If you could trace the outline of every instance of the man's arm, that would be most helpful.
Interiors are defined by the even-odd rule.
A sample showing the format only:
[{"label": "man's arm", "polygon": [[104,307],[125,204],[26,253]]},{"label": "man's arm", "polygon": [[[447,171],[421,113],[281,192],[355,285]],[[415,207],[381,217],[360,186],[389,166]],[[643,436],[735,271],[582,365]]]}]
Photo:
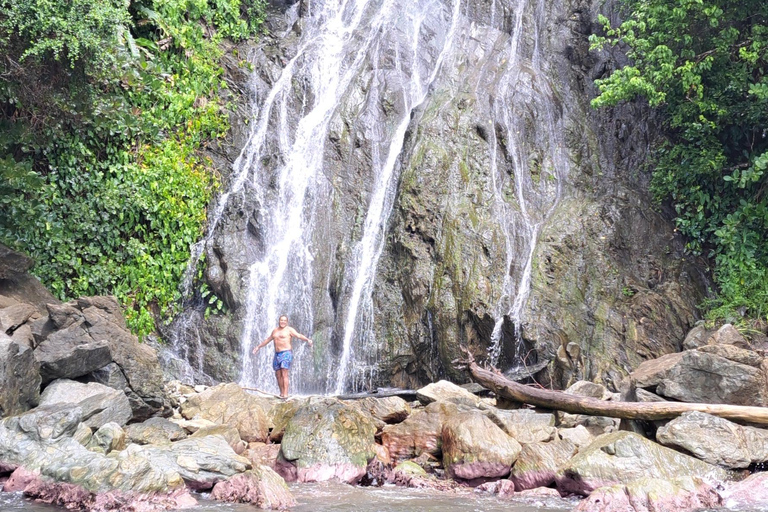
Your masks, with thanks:
[{"label": "man's arm", "polygon": [[273,340],[274,336],[274,330],[271,335],[260,344],[253,349],[252,353],[255,354],[262,348],[268,344],[269,342]]},{"label": "man's arm", "polygon": [[313,343],[312,340],[301,334],[291,327],[290,330],[292,336],[304,341],[308,343],[310,347],[313,347]]}]

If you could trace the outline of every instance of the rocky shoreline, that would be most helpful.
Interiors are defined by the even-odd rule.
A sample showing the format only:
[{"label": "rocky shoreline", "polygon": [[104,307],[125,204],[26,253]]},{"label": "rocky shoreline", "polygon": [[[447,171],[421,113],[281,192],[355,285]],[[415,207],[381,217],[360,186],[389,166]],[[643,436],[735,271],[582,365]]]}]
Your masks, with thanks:
[{"label": "rocky shoreline", "polygon": [[[195,491],[206,491],[215,500],[250,504],[263,509],[286,509],[296,504],[286,482],[320,482],[332,480],[366,486],[394,485],[450,492],[471,490],[500,496],[580,496],[577,511],[691,510],[716,507],[736,509],[768,506],[768,474],[758,471],[768,460],[768,430],[739,424],[701,412],[688,412],[670,421],[642,422],[541,410],[493,396],[486,390],[439,381],[400,397],[394,394],[343,399],[323,396],[293,397],[287,400],[253,394],[233,383],[209,386],[163,380],[156,352],[128,333],[117,302],[111,297],[88,297],[65,303],[56,302],[36,281],[26,278],[24,258],[0,269],[0,485],[3,492],[21,492],[29,498],[75,510],[103,511],[110,510],[158,511],[187,508],[196,505]],[[564,392],[609,401],[643,402],[669,400],[763,406],[768,398],[768,365],[764,332],[747,339],[729,324],[713,332],[697,326],[683,343],[684,351],[644,362],[625,379],[620,392],[612,392],[599,384],[579,380]]]}]

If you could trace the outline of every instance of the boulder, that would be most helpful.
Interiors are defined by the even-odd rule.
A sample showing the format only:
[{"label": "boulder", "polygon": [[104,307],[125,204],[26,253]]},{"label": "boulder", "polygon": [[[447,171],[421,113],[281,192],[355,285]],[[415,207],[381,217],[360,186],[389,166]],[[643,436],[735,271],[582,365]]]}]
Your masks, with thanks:
[{"label": "boulder", "polygon": [[136,393],[130,385],[121,368],[117,363],[111,362],[105,366],[96,370],[85,376],[82,380],[86,382],[96,382],[124,392],[128,398],[133,414],[132,421],[142,421],[148,418],[153,414],[158,413],[158,407],[151,405]]},{"label": "boulder", "polygon": [[23,303],[19,303],[14,305],[0,309],[0,332],[11,334],[20,326],[25,323],[34,315],[38,315],[38,311],[36,307],[30,304]]},{"label": "boulder", "polygon": [[732,469],[749,467],[752,463],[768,462],[768,431],[757,428],[742,426],[722,418],[700,412],[686,412],[657,430],[656,437],[657,441],[666,446],[684,450],[699,459],[709,463]]},{"label": "boulder", "polygon": [[577,425],[576,427],[570,428],[564,428],[558,429],[558,434],[559,438],[570,441],[579,449],[589,446],[594,440],[596,436],[594,435],[582,425]]},{"label": "boulder", "polygon": [[298,505],[286,484],[284,479],[270,468],[265,466],[254,466],[252,470],[234,476],[225,481],[216,484],[211,492],[211,497],[218,501],[237,503],[250,503],[259,508],[266,509],[282,510]]},{"label": "boulder", "polygon": [[388,449],[391,458],[395,461],[410,459],[425,453],[440,457],[442,442],[441,438],[443,425],[448,416],[459,412],[459,410],[465,411],[471,410],[451,402],[436,402],[428,405],[423,409],[415,411],[404,422],[394,425],[388,425],[382,430],[381,439],[382,445]]},{"label": "boulder", "polygon": [[136,423],[129,425],[124,429],[129,442],[141,445],[148,444],[169,444],[174,441],[178,441],[187,437],[187,432],[179,425],[167,419],[156,417],[146,420],[141,423]]},{"label": "boulder", "polygon": [[90,427],[99,428],[107,423],[114,422],[121,426],[125,425],[132,418],[132,413],[128,399],[123,392],[97,383],[84,384],[79,382],[65,379],[59,379],[47,386],[40,397],[40,406],[59,404],[64,404],[82,409],[83,421]]},{"label": "boulder", "polygon": [[747,349],[750,347],[749,343],[743,335],[731,324],[725,324],[711,335],[707,341],[707,344],[732,345],[742,348]]},{"label": "boulder", "polygon": [[296,412],[302,405],[304,401],[296,400],[278,401],[269,411],[268,418],[271,429],[269,436],[269,440],[274,443],[280,443],[284,434],[286,427]]},{"label": "boulder", "polygon": [[505,410],[494,408],[490,408],[484,411],[484,412],[492,421],[520,444],[524,444],[549,441],[557,436],[557,430],[555,427],[555,418],[554,414],[548,413],[538,413],[529,409]]},{"label": "boulder", "polygon": [[100,453],[107,454],[114,451],[120,451],[126,448],[126,438],[125,431],[116,423],[107,423],[94,432],[86,446],[89,450]]},{"label": "boulder", "polygon": [[259,465],[263,465],[275,469],[277,460],[280,450],[280,444],[249,443],[248,448],[241,454],[252,462],[254,466]]},{"label": "boulder", "polygon": [[[737,405],[751,405],[764,406],[768,404],[768,377],[764,365],[755,366],[732,360],[717,354],[705,352],[703,348],[664,356],[658,359],[644,362],[630,375],[638,387],[647,388],[655,388],[655,392],[661,396],[686,402],[701,403],[717,403]],[[747,351],[738,351],[737,358],[741,361],[749,361],[754,363],[758,360],[748,355]],[[728,348],[723,354],[737,353]]]},{"label": "boulder", "polygon": [[598,510],[602,512],[645,512],[668,511],[680,512],[714,508],[720,506],[721,500],[715,489],[708,483],[700,479],[688,477],[675,479],[671,481],[662,479],[646,477],[624,484],[602,487],[594,491],[573,510],[577,512],[593,512]]},{"label": "boulder", "polygon": [[441,432],[442,442],[443,466],[450,476],[467,480],[473,480],[481,478],[496,478],[508,475],[511,467],[521,450],[520,444],[502,430],[486,416],[478,411],[471,411],[450,416],[444,424]]},{"label": "boulder", "polygon": [[433,402],[444,401],[465,405],[473,407],[478,407],[482,400],[477,396],[463,388],[446,380],[442,380],[435,383],[432,383],[416,391],[418,400],[425,405]]},{"label": "boulder", "polygon": [[733,477],[734,473],[706,463],[650,441],[635,433],[623,431],[599,436],[595,441],[572,458],[559,469],[556,478],[557,487],[563,493],[572,493],[588,495],[597,488],[619,484],[627,484],[644,477],[666,480],[682,477],[696,477],[712,482],[722,482]]},{"label": "boulder", "polygon": [[374,397],[368,397],[358,401],[358,406],[370,413],[372,417],[386,424],[395,424],[403,421],[411,414],[411,408],[405,400],[396,396],[382,398]]},{"label": "boulder", "polygon": [[210,426],[206,426],[199,429],[189,437],[196,438],[214,435],[222,436],[232,449],[239,455],[243,453],[247,447],[247,443],[240,438],[238,431],[236,428],[226,425],[214,425]]},{"label": "boulder", "polygon": [[[596,435],[615,431],[619,429],[620,420],[616,418],[586,415],[573,414],[558,412],[558,425],[563,428],[571,428],[578,425],[582,425]],[[601,400],[609,400],[614,397],[603,385],[587,381],[578,381],[565,390],[565,393],[573,395],[593,398]]]},{"label": "boulder", "polygon": [[39,365],[36,361],[32,350],[24,344],[20,344],[12,340],[4,333],[0,332],[0,417],[15,415],[35,407],[39,401],[41,378],[39,372]]},{"label": "boulder", "polygon": [[109,344],[105,341],[80,342],[83,338],[84,331],[79,323],[55,333],[39,344],[34,353],[36,358],[40,365],[40,373],[44,384],[56,379],[74,379],[85,375],[104,366],[112,361]]},{"label": "boulder", "polygon": [[376,428],[373,418],[367,413],[334,399],[310,400],[298,409],[285,430],[277,463],[277,471],[288,481],[296,480],[304,482],[335,480],[351,483],[356,483],[365,475],[368,462],[376,456],[374,436]]},{"label": "boulder", "polygon": [[237,429],[241,439],[247,442],[263,442],[267,440],[269,424],[268,415],[271,405],[268,400],[255,397],[247,393],[238,385],[233,383],[219,385],[192,396],[181,406],[181,413],[186,419],[201,418],[217,423],[228,425]]},{"label": "boulder", "polygon": [[705,327],[702,323],[692,328],[688,333],[683,343],[683,349],[686,350],[696,349],[707,344],[713,332]]},{"label": "boulder", "polygon": [[764,510],[768,508],[768,472],[759,472],[751,475],[745,479],[740,481],[728,483],[723,491],[721,491],[722,505],[731,510]]},{"label": "boulder", "polygon": [[524,445],[511,471],[509,479],[513,482],[517,490],[531,489],[548,486],[554,482],[558,469],[578,452],[578,448],[570,440],[557,440],[549,442],[541,442]]}]

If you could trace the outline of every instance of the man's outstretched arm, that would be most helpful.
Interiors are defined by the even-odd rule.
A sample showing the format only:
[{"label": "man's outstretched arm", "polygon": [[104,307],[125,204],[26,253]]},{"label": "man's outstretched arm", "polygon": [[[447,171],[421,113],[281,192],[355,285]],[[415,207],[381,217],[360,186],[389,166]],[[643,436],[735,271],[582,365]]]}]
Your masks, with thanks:
[{"label": "man's outstretched arm", "polygon": [[253,349],[252,353],[256,354],[259,350],[265,346],[271,341],[272,341],[274,336],[272,334],[260,344]]},{"label": "man's outstretched arm", "polygon": [[297,338],[308,343],[311,348],[313,344],[312,340],[301,334],[296,331],[295,329],[291,328],[291,334],[292,336]]}]

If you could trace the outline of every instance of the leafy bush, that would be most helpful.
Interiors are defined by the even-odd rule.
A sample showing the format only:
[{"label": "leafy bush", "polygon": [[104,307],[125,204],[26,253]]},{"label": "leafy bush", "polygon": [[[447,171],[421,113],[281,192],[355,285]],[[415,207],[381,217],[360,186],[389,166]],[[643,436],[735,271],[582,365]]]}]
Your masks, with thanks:
[{"label": "leafy bush", "polygon": [[189,246],[200,237],[206,218],[206,209],[218,180],[200,151],[228,131],[227,110],[218,100],[222,82],[220,41],[225,37],[240,39],[252,35],[263,19],[263,2],[249,3],[253,17],[247,21],[240,16],[247,8],[237,0],[148,0],[131,3],[106,0],[61,2],[0,0],[0,48],[7,56],[0,71],[5,79],[0,84],[0,240],[36,258],[34,272],[60,298],[113,293],[127,308],[126,315],[130,326],[138,335],[153,331],[155,320],[171,312],[179,297],[178,285],[189,257]]},{"label": "leafy bush", "polygon": [[632,60],[631,64],[598,81],[600,95],[592,101],[594,106],[601,107],[642,97],[659,110],[664,120],[665,142],[655,152],[652,190],[658,200],[671,202],[675,209],[677,226],[688,238],[688,248],[694,253],[704,253],[714,259],[719,295],[708,303],[710,318],[738,321],[743,315],[761,317],[768,312],[768,195],[768,42],[768,3],[762,0],[731,1],[717,0],[624,0],[626,20],[615,28],[602,16],[606,36],[592,36],[593,47],[621,45]]}]

